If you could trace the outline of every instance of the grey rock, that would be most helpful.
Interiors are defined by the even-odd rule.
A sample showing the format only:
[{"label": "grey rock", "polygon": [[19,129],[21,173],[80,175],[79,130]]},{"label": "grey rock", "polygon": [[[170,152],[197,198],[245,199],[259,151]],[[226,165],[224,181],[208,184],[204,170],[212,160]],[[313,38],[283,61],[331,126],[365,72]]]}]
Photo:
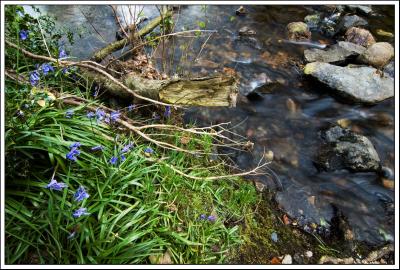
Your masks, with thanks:
[{"label": "grey rock", "polygon": [[320,24],[320,32],[324,35],[330,37],[332,37],[337,33],[335,32],[336,26],[339,22],[339,21],[341,14],[340,12],[336,13],[331,15],[331,16],[323,18],[323,19]]},{"label": "grey rock", "polygon": [[375,39],[371,33],[368,30],[356,27],[351,27],[346,31],[345,36],[346,41],[347,41],[366,47],[368,47],[375,43],[376,43]]},{"label": "grey rock", "polygon": [[394,49],[390,43],[384,42],[373,43],[361,56],[360,54],[359,60],[364,63],[371,65],[378,68],[381,68],[387,64],[394,56]]},{"label": "grey rock", "polygon": [[373,104],[394,96],[394,80],[385,74],[382,77],[375,68],[370,67],[349,65],[345,67],[336,66],[326,63],[318,62],[314,62],[306,65],[304,69],[304,74],[312,76],[322,83],[323,83],[333,89],[339,94],[347,98],[360,102]]},{"label": "grey rock", "polygon": [[390,61],[384,68],[383,71],[391,77],[394,78],[395,71],[394,67],[395,69],[394,64],[394,60]]},{"label": "grey rock", "polygon": [[373,10],[372,11],[371,5],[345,5],[345,8],[349,10],[354,12],[358,12],[360,14],[364,15],[368,15],[372,14]]},{"label": "grey rock", "polygon": [[318,154],[317,161],[318,166],[326,170],[336,170],[345,168],[353,171],[357,171],[361,172],[366,171],[380,171],[380,159],[371,141],[366,137],[355,133],[348,129],[344,129],[338,126],[334,126],[322,133],[322,138],[324,139],[324,143]]},{"label": "grey rock", "polygon": [[337,44],[330,46],[325,50],[317,49],[309,49],[304,51],[304,56],[307,62],[314,62],[335,63],[340,63],[344,62],[350,58],[354,58],[365,51],[365,48],[356,44],[342,41]]},{"label": "grey rock", "polygon": [[352,27],[359,26],[364,26],[368,25],[368,22],[364,19],[356,15],[345,15],[341,20],[339,24],[338,23],[335,30],[336,34],[339,33],[345,32],[348,29]]}]

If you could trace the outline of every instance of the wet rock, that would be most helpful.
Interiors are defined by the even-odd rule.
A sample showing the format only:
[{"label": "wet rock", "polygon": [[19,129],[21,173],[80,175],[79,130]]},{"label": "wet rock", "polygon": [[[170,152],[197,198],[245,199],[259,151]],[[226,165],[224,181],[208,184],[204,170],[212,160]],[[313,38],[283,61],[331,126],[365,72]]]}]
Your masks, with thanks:
[{"label": "wet rock", "polygon": [[242,6],[240,6],[235,12],[235,14],[239,16],[243,16],[247,14],[247,10]]},{"label": "wet rock", "polygon": [[281,263],[284,264],[292,264],[292,256],[288,254],[286,255],[285,255]]},{"label": "wet rock", "polygon": [[318,264],[354,264],[354,259],[350,257],[348,258],[338,258],[330,256],[322,256],[318,262]]},{"label": "wet rock", "polygon": [[311,33],[306,23],[302,22],[292,22],[287,25],[287,31],[288,39],[294,41],[309,40],[311,37]]},{"label": "wet rock", "polygon": [[390,32],[385,31],[381,29],[378,29],[376,32],[377,35],[389,38],[393,38],[394,36],[394,34]]},{"label": "wet rock", "polygon": [[238,32],[239,35],[244,36],[255,35],[256,33],[257,32],[253,30],[246,26],[245,26],[241,28],[240,28]]},{"label": "wet rock", "polygon": [[345,8],[350,11],[355,12],[357,12],[363,15],[368,15],[372,14],[372,9],[370,5],[345,5]]},{"label": "wet rock", "polygon": [[384,42],[373,43],[369,48],[368,46],[367,50],[359,57],[359,61],[373,66],[377,68],[381,68],[387,64],[388,64],[390,60],[394,57],[394,49],[390,43]]},{"label": "wet rock", "polygon": [[373,36],[368,30],[356,27],[351,27],[346,31],[345,36],[346,41],[348,41],[365,47],[369,47],[370,46],[376,42]]},{"label": "wet rock", "polygon": [[340,12],[338,13],[332,14],[332,15],[323,19],[320,24],[320,32],[324,35],[328,37],[333,37],[336,33],[335,29],[337,24],[338,24],[341,14]]},{"label": "wet rock", "polygon": [[391,61],[384,67],[383,71],[391,77],[394,78],[395,69],[394,68],[394,62],[393,60]]},{"label": "wet rock", "polygon": [[381,76],[376,69],[371,67],[357,66],[350,65],[345,67],[336,66],[326,63],[318,62],[314,62],[306,65],[304,69],[304,74],[310,75],[317,79],[317,80],[333,89],[339,94],[345,97],[359,102],[370,103],[376,103],[384,100],[394,96],[394,79],[384,74]]},{"label": "wet rock", "polygon": [[322,145],[316,161],[317,166],[326,170],[349,169],[353,171],[378,171],[380,168],[380,159],[371,141],[366,137],[355,133],[348,129],[344,129],[338,126],[333,126],[321,134],[325,144]]},{"label": "wet rock", "polygon": [[334,63],[338,64],[343,63],[347,60],[354,58],[365,51],[365,48],[356,44],[350,42],[340,41],[339,43],[331,46],[324,50],[313,48],[315,49],[309,49],[304,51],[304,56],[307,62],[315,62]]},{"label": "wet rock", "polygon": [[352,27],[360,26],[364,26],[368,25],[368,22],[364,19],[356,15],[345,15],[341,20],[339,24],[338,23],[335,30],[335,34],[341,33]]},{"label": "wet rock", "polygon": [[307,15],[304,19],[304,21],[307,25],[310,30],[314,30],[317,29],[321,20],[321,18],[320,14],[316,13],[318,14]]}]

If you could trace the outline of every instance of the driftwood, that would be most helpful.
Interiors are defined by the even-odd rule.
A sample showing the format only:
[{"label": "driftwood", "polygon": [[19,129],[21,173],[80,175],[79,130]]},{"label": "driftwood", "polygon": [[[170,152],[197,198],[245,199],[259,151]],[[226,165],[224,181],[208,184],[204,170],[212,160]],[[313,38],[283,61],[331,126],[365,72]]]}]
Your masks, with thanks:
[{"label": "driftwood", "polygon": [[[101,49],[94,54],[91,59],[92,60],[97,62],[101,62],[105,57],[114,52],[121,49],[125,46],[130,42],[128,38],[127,37],[125,38],[114,42]],[[139,31],[134,34],[132,38],[135,39],[146,35],[152,31],[155,28],[162,22],[162,18],[166,18],[172,16],[172,11],[168,10],[164,11],[163,15],[158,17],[151,21]]]},{"label": "driftwood", "polygon": [[[129,74],[119,80],[135,93],[149,98],[154,100],[158,100],[162,102],[176,105],[193,106],[206,106],[210,107],[219,106],[223,106],[236,107],[236,99],[238,92],[237,80],[233,77],[223,75],[219,76],[190,79],[152,80],[140,77],[135,74]],[[118,96],[124,98],[133,98],[132,93],[101,74],[87,69],[83,73],[84,76],[100,85],[105,90],[112,95]]]}]

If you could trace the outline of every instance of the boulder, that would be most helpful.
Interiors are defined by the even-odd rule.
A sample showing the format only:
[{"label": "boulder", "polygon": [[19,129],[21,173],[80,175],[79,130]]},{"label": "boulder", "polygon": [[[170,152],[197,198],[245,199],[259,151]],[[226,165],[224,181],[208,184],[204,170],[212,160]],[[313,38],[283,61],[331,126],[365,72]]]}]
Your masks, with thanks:
[{"label": "boulder", "polygon": [[381,75],[375,68],[370,67],[349,65],[345,67],[342,67],[320,62],[314,62],[306,65],[304,69],[304,74],[312,76],[322,83],[327,85],[339,94],[347,98],[360,102],[373,104],[384,100],[394,96],[394,80],[385,74]]},{"label": "boulder", "polygon": [[345,15],[341,20],[339,24],[336,25],[335,32],[336,34],[345,32],[348,29],[352,27],[361,26],[365,26],[369,23],[367,21],[360,17],[356,15]]},{"label": "boulder", "polygon": [[306,23],[302,22],[292,22],[287,25],[287,31],[288,39],[293,41],[308,40],[311,38],[311,33]]},{"label": "boulder", "polygon": [[373,44],[369,47],[367,49],[364,53],[360,55],[359,60],[363,63],[371,65],[377,68],[381,68],[387,64],[394,56],[394,49],[390,43],[384,42],[379,42]]},{"label": "boulder", "polygon": [[346,41],[347,41],[366,47],[368,47],[376,42],[373,36],[368,30],[360,28],[355,27],[351,27],[346,31],[345,36]]},{"label": "boulder", "polygon": [[316,13],[318,14],[307,15],[304,19],[304,21],[311,30],[316,29],[318,28],[321,18],[320,19],[320,14]]},{"label": "boulder", "polygon": [[340,41],[340,42],[331,46],[324,50],[318,49],[309,49],[304,51],[304,57],[307,62],[316,62],[333,63],[340,64],[351,58],[354,58],[361,54],[365,51],[365,48],[356,44],[350,42]]},{"label": "boulder", "polygon": [[384,68],[383,71],[389,75],[390,77],[394,78],[395,71],[394,68],[394,60],[390,61]]},{"label": "boulder", "polygon": [[318,154],[317,161],[316,160],[317,166],[327,170],[349,169],[349,170],[358,172],[373,171],[379,171],[381,166],[379,156],[370,140],[366,137],[355,133],[348,129],[344,129],[338,126],[334,126],[321,133],[321,136],[324,141]]},{"label": "boulder", "polygon": [[373,11],[372,10],[371,5],[345,5],[345,8],[350,11],[355,12],[357,12],[362,15],[371,15]]}]

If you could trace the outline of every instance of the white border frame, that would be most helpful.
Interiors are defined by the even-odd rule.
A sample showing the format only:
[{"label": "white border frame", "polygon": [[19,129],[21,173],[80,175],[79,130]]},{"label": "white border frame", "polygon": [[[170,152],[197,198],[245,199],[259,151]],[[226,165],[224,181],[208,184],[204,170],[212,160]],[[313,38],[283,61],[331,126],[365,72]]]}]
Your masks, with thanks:
[{"label": "white border frame", "polygon": [[[158,269],[162,268],[167,269],[201,269],[205,268],[218,269],[246,268],[253,269],[262,269],[267,267],[271,269],[277,269],[281,268],[290,269],[319,269],[323,268],[330,269],[344,269],[348,268],[359,269],[399,269],[399,165],[399,95],[399,40],[399,1],[1,1],[1,86],[0,90],[1,94],[1,185],[1,246],[1,269],[52,269],[56,268],[65,269],[79,269],[83,268],[92,269],[106,269],[113,268],[128,269],[137,268]],[[82,5],[105,4],[145,4],[149,5],[162,4],[197,5],[201,4],[216,5],[283,5],[287,4],[294,5],[302,5],[353,4],[388,5],[395,5],[395,93],[395,252],[395,265],[5,265],[4,242],[5,231],[3,230],[4,226],[4,187],[5,183],[4,174],[4,148],[5,144],[4,139],[5,130],[4,113],[4,66],[5,62],[4,43],[4,6],[10,4],[27,5],[31,4],[42,5],[66,5],[77,4]]]}]

